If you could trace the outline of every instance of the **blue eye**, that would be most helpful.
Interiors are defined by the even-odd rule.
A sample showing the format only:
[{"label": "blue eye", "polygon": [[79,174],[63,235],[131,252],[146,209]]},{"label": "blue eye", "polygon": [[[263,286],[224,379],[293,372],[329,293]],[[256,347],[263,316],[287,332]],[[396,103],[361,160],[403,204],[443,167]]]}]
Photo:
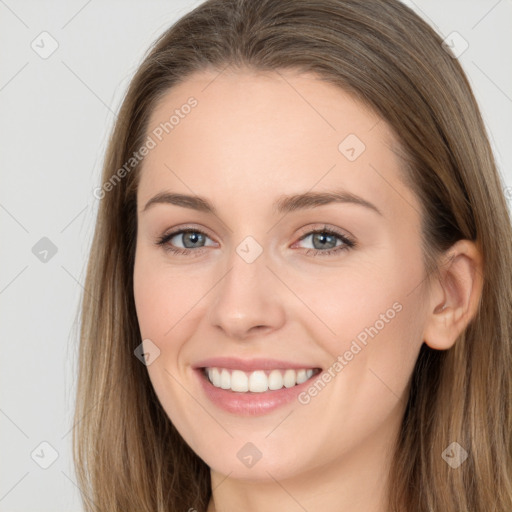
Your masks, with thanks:
[{"label": "blue eye", "polygon": [[[319,248],[308,249],[305,254],[308,255],[319,256],[317,255],[328,256],[337,253],[341,251],[350,249],[355,247],[355,242],[344,235],[326,227],[311,231],[301,237],[299,241],[312,237],[311,239],[314,246],[316,245],[324,248],[318,249]],[[341,244],[337,243],[341,240]]]},{"label": "blue eye", "polygon": [[[186,228],[169,233],[157,239],[157,245],[162,246],[165,250],[175,254],[196,256],[202,254],[206,245],[200,245],[206,242],[206,239],[211,239],[206,233],[199,229],[193,228]],[[316,256],[318,255],[327,256],[356,247],[355,241],[327,226],[321,229],[313,230],[308,232],[299,239],[300,242],[312,236],[312,242],[315,247],[306,250],[305,254]],[[181,239],[182,247],[177,247],[171,242],[174,238]]]},{"label": "blue eye", "polygon": [[196,253],[202,253],[202,250],[194,251],[194,249],[203,249],[204,246],[188,247],[186,246],[182,248],[176,247],[170,243],[173,238],[177,237],[181,237],[182,243],[184,244],[197,244],[203,242],[205,238],[209,238],[207,234],[198,229],[194,228],[195,229],[184,229],[170,233],[158,239],[157,245],[163,246],[165,250],[177,254],[188,254],[192,251]]}]

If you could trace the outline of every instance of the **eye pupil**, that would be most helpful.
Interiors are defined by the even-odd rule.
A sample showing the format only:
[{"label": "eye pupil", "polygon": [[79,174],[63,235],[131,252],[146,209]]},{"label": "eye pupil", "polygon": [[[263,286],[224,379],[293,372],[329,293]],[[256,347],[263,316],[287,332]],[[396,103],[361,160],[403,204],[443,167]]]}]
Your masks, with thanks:
[{"label": "eye pupil", "polygon": [[333,249],[336,245],[336,237],[332,235],[327,235],[322,233],[318,233],[313,235],[313,245],[315,245],[315,242],[320,242],[320,246],[321,248],[325,248],[327,243],[328,246],[329,244],[329,240],[327,239],[330,239],[331,246]]},{"label": "eye pupil", "polygon": [[187,232],[183,234],[184,240],[184,245],[188,248],[185,242],[188,239],[192,244],[196,244],[202,240],[203,236],[203,235],[197,232]]}]

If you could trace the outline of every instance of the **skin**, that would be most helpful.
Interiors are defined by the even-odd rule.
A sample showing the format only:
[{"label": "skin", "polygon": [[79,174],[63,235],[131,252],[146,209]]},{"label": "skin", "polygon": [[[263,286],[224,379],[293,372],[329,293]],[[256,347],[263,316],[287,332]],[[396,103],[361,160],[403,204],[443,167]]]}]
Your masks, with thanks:
[{"label": "skin", "polygon": [[[222,73],[199,72],[169,91],[153,112],[148,133],[194,95],[199,103],[145,158],[138,190],[138,228],[134,274],[134,294],[142,339],[150,339],[161,352],[147,370],[161,404],[187,443],[211,468],[213,495],[208,511],[266,511],[270,502],[274,511],[384,511],[390,455],[404,411],[410,377],[422,343],[441,350],[450,348],[475,312],[482,285],[480,254],[472,243],[460,240],[448,253],[442,278],[426,291],[420,241],[420,206],[415,194],[400,181],[402,163],[394,150],[398,144],[387,124],[344,91],[311,75],[280,71],[264,74],[246,70],[227,70]],[[221,410],[206,398],[191,365],[207,357],[221,356],[277,358],[327,369],[348,350],[355,337],[378,320],[396,302],[403,308],[306,406],[295,401],[261,417],[244,417]],[[353,203],[335,203],[279,215],[271,206],[280,195],[342,188],[374,204],[383,214]],[[155,243],[159,236],[191,225],[208,233],[200,255],[175,255]],[[307,254],[308,249],[322,250],[307,233],[326,225],[351,236],[358,246],[328,256]],[[143,211],[150,198],[163,191],[203,196],[217,207],[217,216],[172,204],[156,204]],[[337,147],[348,134],[355,134],[367,148],[352,162]],[[249,264],[235,250],[248,235],[255,239],[264,252]],[[250,468],[241,463],[236,453],[249,441],[263,454],[260,460]],[[178,235],[171,240],[180,249],[189,241]]]}]

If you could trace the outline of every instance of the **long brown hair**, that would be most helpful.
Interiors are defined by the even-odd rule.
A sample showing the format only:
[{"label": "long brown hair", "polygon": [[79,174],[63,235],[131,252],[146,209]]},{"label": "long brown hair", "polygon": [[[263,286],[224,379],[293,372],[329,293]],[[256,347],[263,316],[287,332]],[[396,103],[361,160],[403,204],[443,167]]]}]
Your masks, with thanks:
[{"label": "long brown hair", "polygon": [[[134,304],[132,279],[137,228],[136,195],[139,164],[118,173],[146,141],[149,117],[160,97],[195,72],[209,70],[219,73],[228,66],[255,70],[295,70],[309,72],[355,95],[393,128],[402,145],[406,179],[422,205],[422,239],[427,279],[435,277],[437,257],[459,239],[475,240],[483,256],[484,285],[478,312],[451,349],[437,352],[423,343],[411,380],[410,393],[392,464],[389,511],[512,511],[511,397],[512,393],[511,315],[512,297],[512,230],[509,212],[479,109],[459,62],[442,47],[442,40],[419,16],[396,0],[208,0],[180,19],[155,42],[133,78],[123,102],[108,147],[103,170],[103,184],[122,176],[102,191],[82,301],[78,383],[73,444],[76,471],[86,511],[164,512],[193,509],[204,512],[211,496],[209,467],[183,442],[156,397],[144,365],[133,354],[141,340]],[[455,470],[443,460],[442,453],[451,442],[458,442],[470,456]]]}]

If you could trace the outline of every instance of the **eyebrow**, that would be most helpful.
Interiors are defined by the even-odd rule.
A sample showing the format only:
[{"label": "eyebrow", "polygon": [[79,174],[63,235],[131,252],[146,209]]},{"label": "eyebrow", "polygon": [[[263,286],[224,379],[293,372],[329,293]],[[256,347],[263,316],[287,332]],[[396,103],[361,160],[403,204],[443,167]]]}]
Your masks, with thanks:
[{"label": "eyebrow", "polygon": [[[291,195],[284,195],[280,197],[274,202],[273,207],[277,214],[285,214],[294,211],[313,208],[334,203],[342,203],[357,204],[375,212],[382,217],[383,215],[379,208],[372,203],[359,196],[344,190],[335,190],[324,192],[308,192]],[[199,211],[216,215],[218,214],[217,210],[205,197],[166,192],[160,192],[149,200],[141,212],[147,211],[152,206],[158,204],[171,204]]]}]

